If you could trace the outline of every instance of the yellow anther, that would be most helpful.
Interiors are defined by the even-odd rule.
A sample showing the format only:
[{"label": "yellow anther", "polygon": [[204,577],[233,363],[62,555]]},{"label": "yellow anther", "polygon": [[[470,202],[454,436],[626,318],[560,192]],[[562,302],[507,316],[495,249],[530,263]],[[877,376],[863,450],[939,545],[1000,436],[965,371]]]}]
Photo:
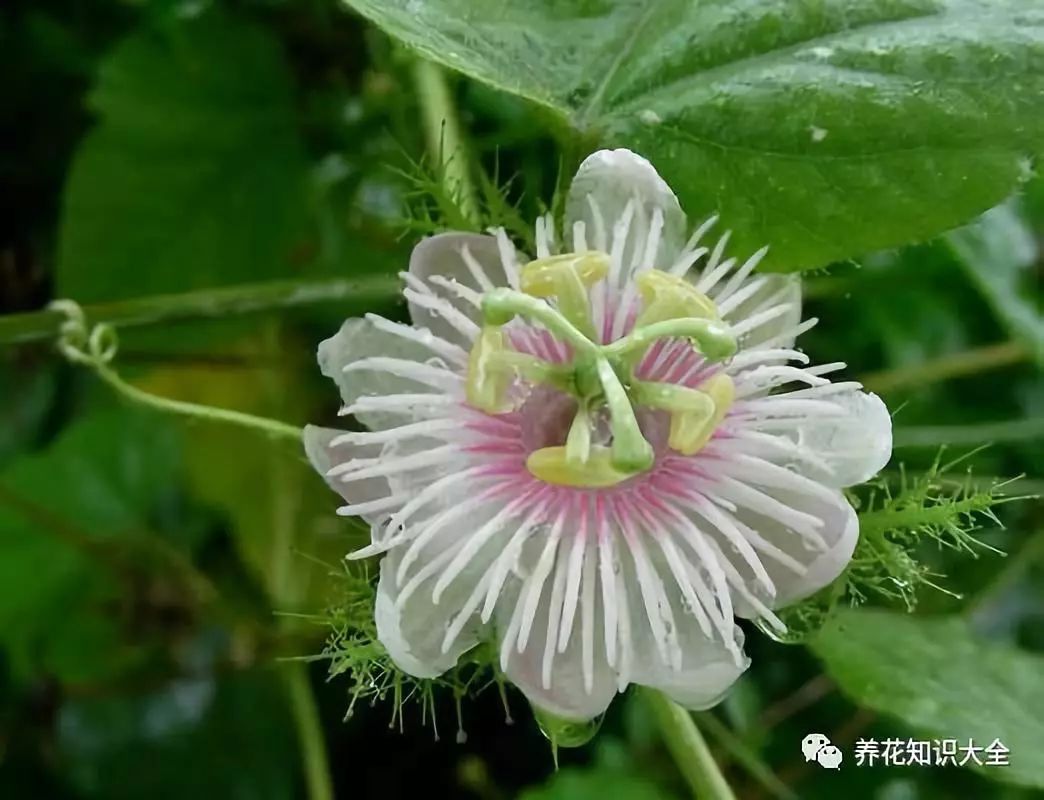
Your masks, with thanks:
[{"label": "yellow anther", "polygon": [[695,318],[715,320],[720,319],[716,306],[707,296],[697,290],[690,282],[659,270],[649,270],[638,276],[636,282],[644,303],[644,307],[635,324],[637,327],[669,319],[686,318]]},{"label": "yellow anther", "polygon": [[566,446],[542,448],[531,453],[526,462],[527,469],[534,477],[548,484],[590,489],[611,487],[633,477],[634,473],[622,472],[613,466],[611,449],[603,446],[592,446],[585,462],[581,464],[569,460]]},{"label": "yellow anther", "polygon": [[606,254],[598,252],[564,254],[535,260],[522,267],[520,285],[524,293],[541,298],[554,298],[559,311],[572,325],[590,339],[596,336],[591,320],[588,289],[608,274],[609,259]]},{"label": "yellow anther", "polygon": [[711,377],[697,390],[692,390],[709,399],[711,406],[702,403],[700,408],[689,411],[672,412],[669,446],[684,455],[691,456],[698,452],[706,445],[734,402],[735,396],[734,383],[729,375],[722,372]]},{"label": "yellow anther", "polygon": [[493,327],[484,327],[477,338],[470,352],[466,383],[466,398],[470,405],[485,412],[495,414],[510,410],[506,394],[512,378],[511,372],[496,368],[495,357],[506,350],[505,336],[501,329]]},{"label": "yellow anther", "polygon": [[603,253],[595,251],[583,253],[570,253],[538,259],[530,262],[522,268],[520,286],[522,291],[533,296],[545,298],[556,297],[569,290],[568,286],[578,284],[585,291],[607,275],[609,267],[609,257]]}]

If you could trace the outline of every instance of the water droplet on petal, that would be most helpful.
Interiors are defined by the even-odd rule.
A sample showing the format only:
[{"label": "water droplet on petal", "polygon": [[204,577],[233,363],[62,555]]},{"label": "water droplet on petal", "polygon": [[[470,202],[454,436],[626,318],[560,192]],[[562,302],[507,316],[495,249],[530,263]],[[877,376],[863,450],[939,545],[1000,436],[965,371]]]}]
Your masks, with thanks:
[{"label": "water droplet on petal", "polygon": [[575,721],[562,718],[533,706],[534,716],[541,731],[551,743],[553,748],[564,747],[579,747],[590,741],[597,733],[601,725],[602,717],[589,720]]}]

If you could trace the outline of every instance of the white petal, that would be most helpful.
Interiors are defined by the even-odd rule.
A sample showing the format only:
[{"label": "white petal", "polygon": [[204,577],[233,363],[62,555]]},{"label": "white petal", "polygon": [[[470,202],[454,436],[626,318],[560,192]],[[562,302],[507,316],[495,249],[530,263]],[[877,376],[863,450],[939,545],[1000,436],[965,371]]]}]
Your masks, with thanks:
[{"label": "white petal", "polygon": [[[443,363],[432,349],[418,342],[403,338],[379,329],[369,319],[349,318],[342,326],[338,333],[320,343],[318,350],[318,360],[322,373],[336,382],[345,405],[350,405],[361,397],[369,395],[383,396],[395,394],[428,394],[437,391],[427,384],[380,369],[345,372],[345,367],[366,358],[377,357],[400,359],[422,363]],[[402,414],[390,414],[377,411],[356,412],[357,418],[371,429],[382,429],[401,424],[403,420]]]},{"label": "white petal", "polygon": [[[500,508],[499,503],[486,503],[464,522],[446,526],[423,547],[400,581],[396,578],[409,545],[396,546],[382,560],[375,613],[378,637],[395,663],[406,672],[417,677],[435,677],[454,666],[462,654],[476,645],[483,637],[486,627],[480,622],[478,601],[468,608],[468,600],[475,597],[494,559],[501,552],[511,531],[507,526],[482,547],[441,593],[437,603],[433,598],[433,592],[445,568],[469,537],[493,517]],[[416,527],[433,518],[436,513],[428,513],[423,520],[413,521]],[[451,627],[455,628],[451,641],[447,644],[447,633]]]},{"label": "white petal", "polygon": [[[767,596],[760,584],[756,582],[750,567],[731,551],[723,537],[717,537],[723,553],[729,558],[738,573],[746,579],[747,589],[771,608],[780,608],[807,597],[833,582],[843,571],[851,559],[858,537],[858,519],[854,509],[839,491],[831,490],[829,495],[812,495],[765,487],[756,487],[786,506],[823,521],[817,530],[823,542],[823,547],[811,547],[803,537],[775,517],[740,506],[734,511],[723,511],[803,567],[802,572],[763,554],[761,560],[776,589],[775,597]],[[756,616],[750,605],[740,598],[735,598],[737,613],[743,616]],[[714,535],[714,529],[706,525],[707,530]]]},{"label": "white petal", "polygon": [[[584,721],[598,716],[606,710],[617,691],[615,674],[606,661],[603,631],[602,613],[596,592],[590,592],[579,601],[594,604],[587,628],[587,641],[590,648],[590,683],[585,682],[584,655],[584,624],[580,619],[574,624],[565,651],[558,652],[556,641],[548,642],[550,608],[554,575],[551,575],[537,607],[535,620],[524,650],[520,653],[515,646],[510,646],[504,671],[509,680],[522,691],[532,704],[542,710],[571,721]],[[517,637],[517,625],[512,626],[512,615],[519,603],[520,581],[515,579],[511,587],[505,589],[497,605],[497,636],[502,640],[505,635]],[[549,685],[544,682],[544,660],[550,644],[553,659]],[[584,615],[581,607],[578,616]]]},{"label": "white petal", "polygon": [[[570,188],[565,207],[565,230],[572,230],[576,221],[584,221],[588,246],[609,251],[614,223],[622,217],[626,206],[632,200],[636,201],[635,216],[625,248],[623,262],[626,269],[641,260],[645,248],[646,240],[656,209],[662,214],[663,227],[653,259],[653,266],[664,269],[671,265],[684,245],[686,219],[675,195],[647,160],[626,149],[598,151],[587,157],[578,169]],[[598,243],[598,233],[602,229],[608,241]],[[599,213],[596,218],[592,208],[592,203]]]},{"label": "white petal", "polygon": [[435,605],[430,602],[430,593],[416,592],[401,609],[396,602],[399,592],[395,585],[394,575],[395,565],[386,557],[382,560],[375,607],[375,619],[378,638],[398,667],[409,674],[419,678],[435,678],[456,665],[459,656],[479,642],[477,627],[464,631],[458,636],[454,647],[444,653],[441,649],[442,639],[453,613],[450,602],[452,598],[443,598],[443,603]]},{"label": "white petal", "polygon": [[[387,479],[379,477],[348,483],[341,482],[335,477],[327,476],[330,469],[349,460],[375,458],[381,455],[382,445],[368,445],[346,444],[331,446],[331,441],[341,435],[343,431],[307,425],[304,430],[303,438],[306,453],[313,467],[323,476],[330,488],[339,494],[351,505],[374,503],[393,496]],[[396,509],[390,508],[372,513],[366,513],[359,515],[372,524]]]},{"label": "white petal", "polygon": [[[718,703],[749,665],[749,659],[742,655],[739,662],[719,639],[711,639],[703,631],[696,617],[683,603],[680,591],[664,576],[665,595],[670,604],[674,625],[671,635],[677,637],[677,644],[681,651],[681,666],[665,664],[658,654],[653,632],[638,594],[634,566],[625,563],[623,570],[626,579],[631,581],[629,595],[633,660],[630,675],[631,682],[658,689],[686,708],[697,710],[708,708]],[[737,626],[734,631],[738,647],[742,648],[743,633]],[[668,569],[654,556],[657,572],[664,575]]]},{"label": "white petal", "polygon": [[[382,463],[386,464],[392,458],[422,457],[437,450],[444,453],[436,463],[418,468],[393,473],[388,476],[387,481],[391,491],[400,496],[414,497],[437,480],[445,476],[462,473],[474,464],[467,454],[457,449],[445,451],[446,442],[438,442],[430,438],[419,437],[386,444],[381,452]],[[463,499],[463,492],[456,488],[460,495],[450,492],[443,492],[439,498],[439,505],[443,507]]]},{"label": "white petal", "polygon": [[[451,232],[436,235],[422,240],[412,251],[409,267],[409,275],[422,281],[430,291],[473,322],[481,323],[479,310],[471,300],[492,288],[509,286],[496,238],[492,236]],[[472,342],[438,313],[412,302],[408,305],[414,325],[430,328],[435,334],[469,349]],[[462,287],[462,292],[454,291],[454,286]],[[430,281],[433,276],[443,280]]]},{"label": "white petal", "polygon": [[[771,342],[774,348],[793,348],[795,338],[791,332],[801,321],[802,300],[800,278],[796,275],[760,275],[756,274],[743,283],[762,278],[766,279],[760,289],[725,315],[725,320],[734,326],[777,305],[786,305],[786,310],[746,333],[740,339],[740,350],[749,350]],[[737,290],[742,290],[742,284]]]},{"label": "white petal", "polygon": [[815,477],[835,487],[847,487],[865,482],[879,472],[890,460],[892,449],[892,422],[887,407],[877,395],[854,389],[825,398],[841,407],[845,413],[838,416],[822,418],[811,417],[805,420],[796,428],[795,441],[819,455],[831,468],[831,473],[820,472]]},{"label": "white petal", "polygon": [[[636,667],[633,677],[634,682],[660,690],[684,707],[694,710],[702,710],[712,707],[720,702],[750,664],[749,659],[744,658],[742,665],[737,665],[733,657],[719,640],[712,640],[703,635],[694,621],[688,619],[683,622],[679,637],[683,652],[683,661],[681,670],[674,670],[646,657],[644,668]],[[742,646],[743,632],[737,627],[735,635],[738,642]]]}]

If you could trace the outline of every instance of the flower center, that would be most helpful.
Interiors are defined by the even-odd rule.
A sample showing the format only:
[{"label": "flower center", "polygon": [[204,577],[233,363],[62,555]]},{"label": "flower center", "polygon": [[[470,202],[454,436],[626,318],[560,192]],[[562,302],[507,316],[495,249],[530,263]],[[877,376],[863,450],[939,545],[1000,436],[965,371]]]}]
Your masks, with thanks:
[{"label": "flower center", "polygon": [[[688,456],[705,446],[734,399],[731,378],[720,372],[697,389],[670,383],[638,379],[635,371],[651,347],[660,339],[684,339],[706,361],[720,361],[736,352],[736,341],[711,300],[686,281],[658,270],[647,270],[635,280],[644,305],[629,334],[605,345],[599,342],[590,313],[589,289],[607,276],[610,257],[600,252],[565,254],[532,261],[521,270],[520,291],[504,288],[489,291],[481,298],[484,326],[471,351],[467,377],[467,399],[471,405],[493,415],[512,410],[511,385],[517,379],[552,388],[572,398],[576,408],[563,444],[540,447],[528,455],[527,468],[537,478],[551,484],[588,488],[613,486],[653,467],[655,451],[643,434],[635,412],[640,406],[667,411],[670,416],[669,447]],[[560,365],[511,348],[503,327],[516,318],[541,325],[572,349],[572,362]],[[608,442],[592,434],[608,417]]]}]

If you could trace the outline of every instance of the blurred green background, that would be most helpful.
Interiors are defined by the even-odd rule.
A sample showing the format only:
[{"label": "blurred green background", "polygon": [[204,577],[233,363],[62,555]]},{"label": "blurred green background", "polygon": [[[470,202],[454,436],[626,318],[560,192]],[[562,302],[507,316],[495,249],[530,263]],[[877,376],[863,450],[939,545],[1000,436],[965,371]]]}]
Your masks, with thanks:
[{"label": "blurred green background", "polygon": [[[330,783],[337,798],[416,796],[482,798],[684,798],[685,788],[642,705],[629,695],[615,703],[593,744],[559,754],[559,771],[521,696],[509,691],[510,725],[495,690],[463,702],[464,742],[457,742],[454,696],[437,693],[438,737],[410,704],[402,731],[389,729],[391,702],[360,703],[346,720],[350,688],[344,676],[327,680],[326,619],[346,591],[340,560],[362,533],[333,514],[336,502],[294,447],[244,431],[132,409],[89,373],[62,361],[49,338],[20,341],[0,323],[0,798],[314,798]],[[61,296],[88,307],[147,296],[269,281],[363,280],[366,294],[337,289],[328,301],[243,314],[208,315],[122,329],[116,366],[135,385],[166,396],[233,408],[291,422],[334,423],[337,399],[314,365],[315,346],[346,316],[372,310],[401,318],[405,312],[388,289],[434,207],[417,193],[425,145],[410,55],[333,0],[7,0],[0,9],[0,313],[32,312]],[[888,477],[924,472],[945,444],[948,458],[975,451],[954,473],[978,486],[1025,474],[1009,491],[1032,495],[1044,491],[1044,387],[1039,370],[1044,182],[1034,179],[1019,196],[966,230],[930,242],[834,265],[806,277],[808,313],[822,320],[803,344],[818,362],[842,360],[894,409],[897,446]],[[825,732],[849,752],[856,738],[913,737],[917,728],[856,700],[812,652],[750,632],[747,645],[755,665],[703,727],[739,798],[1029,798],[1042,793],[957,769],[845,768],[833,774],[805,764],[798,745],[806,732]],[[1044,653],[1044,514],[1037,500],[1002,505],[977,536],[1008,556],[914,546],[946,592],[921,587],[917,612],[960,614],[977,634],[1025,654]],[[474,157],[528,220],[542,209],[582,152],[543,110],[475,82],[455,78],[451,85]],[[1042,698],[1044,674],[1009,696],[969,671],[966,685],[948,686],[973,716],[1020,696]]]}]

